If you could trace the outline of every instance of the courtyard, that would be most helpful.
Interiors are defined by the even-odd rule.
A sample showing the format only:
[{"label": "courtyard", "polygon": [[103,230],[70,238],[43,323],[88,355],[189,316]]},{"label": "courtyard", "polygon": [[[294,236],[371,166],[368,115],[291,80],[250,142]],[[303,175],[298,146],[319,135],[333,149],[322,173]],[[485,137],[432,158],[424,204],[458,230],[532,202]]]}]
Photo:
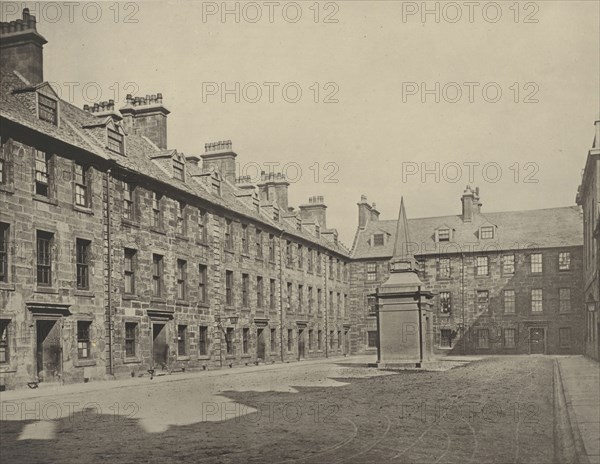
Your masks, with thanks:
[{"label": "courtyard", "polygon": [[248,462],[357,463],[380,462],[423,463],[552,463],[554,458],[553,358],[544,356],[473,357],[467,362],[440,361],[436,371],[379,371],[366,365],[373,357],[353,357],[313,362],[255,366],[223,371],[211,371],[60,387],[2,393],[1,452],[3,462],[54,463],[70,462],[159,463],[178,462],[227,463]]}]

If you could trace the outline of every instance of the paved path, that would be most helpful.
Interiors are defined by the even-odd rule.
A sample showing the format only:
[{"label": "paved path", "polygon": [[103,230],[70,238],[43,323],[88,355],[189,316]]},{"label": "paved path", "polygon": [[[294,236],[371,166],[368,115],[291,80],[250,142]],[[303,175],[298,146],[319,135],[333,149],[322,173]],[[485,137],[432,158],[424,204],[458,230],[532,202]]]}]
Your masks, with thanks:
[{"label": "paved path", "polygon": [[564,391],[573,431],[577,435],[577,429],[583,443],[590,464],[600,464],[600,364],[584,356],[560,356],[556,358],[559,363]]}]

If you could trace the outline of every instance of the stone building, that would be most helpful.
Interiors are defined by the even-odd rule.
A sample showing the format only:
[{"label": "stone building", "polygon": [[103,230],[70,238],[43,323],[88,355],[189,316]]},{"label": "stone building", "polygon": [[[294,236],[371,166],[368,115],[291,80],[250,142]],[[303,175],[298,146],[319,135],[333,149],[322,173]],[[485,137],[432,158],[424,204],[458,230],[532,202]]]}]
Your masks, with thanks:
[{"label": "stone building", "polygon": [[200,369],[346,354],[350,351],[349,252],[338,240],[336,229],[327,228],[324,198],[316,195],[296,209],[288,206],[288,181],[279,173],[265,173],[256,182],[235,176],[235,152],[230,141],[207,143],[203,155],[185,155],[167,146],[168,111],[160,94],[128,98],[120,109],[111,100],[80,109],[60,99],[43,77],[43,46],[47,41],[37,32],[35,18],[25,9],[21,20],[1,24],[0,155],[0,384],[8,389],[39,381],[85,381],[164,370]]},{"label": "stone building", "polygon": [[600,297],[600,254],[598,250],[598,242],[600,231],[600,137],[600,121],[595,122],[595,138],[587,157],[581,183],[578,190],[576,200],[583,210],[583,290],[585,310],[585,353],[596,360],[600,360],[600,320],[598,316]]},{"label": "stone building", "polygon": [[[434,341],[437,352],[468,353],[543,353],[554,354],[579,353],[583,351],[584,317],[582,294],[583,259],[581,214],[577,206],[527,211],[483,213],[478,189],[467,187],[461,198],[462,210],[460,215],[409,219],[412,252],[419,262],[421,279],[436,295],[434,299]],[[376,289],[388,276],[396,225],[396,220],[380,220],[378,211],[363,198],[358,204],[359,225],[352,248],[351,281],[355,352],[376,352],[376,311],[374,295]]]}]

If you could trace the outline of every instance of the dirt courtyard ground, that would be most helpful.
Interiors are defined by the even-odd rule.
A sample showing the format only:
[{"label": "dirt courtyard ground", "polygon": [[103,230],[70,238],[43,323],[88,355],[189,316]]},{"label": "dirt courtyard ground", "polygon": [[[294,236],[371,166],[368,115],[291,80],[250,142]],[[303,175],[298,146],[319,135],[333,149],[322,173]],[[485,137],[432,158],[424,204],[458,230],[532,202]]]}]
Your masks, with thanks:
[{"label": "dirt courtyard ground", "polygon": [[184,463],[298,462],[303,463],[531,463],[552,464],[553,457],[553,358],[544,356],[488,357],[444,372],[380,372],[350,358],[343,363],[291,364],[268,370],[244,371],[229,370],[220,375],[202,376],[169,382],[149,381],[140,385],[24,400],[2,400],[2,421],[0,425],[0,460],[4,463]]}]

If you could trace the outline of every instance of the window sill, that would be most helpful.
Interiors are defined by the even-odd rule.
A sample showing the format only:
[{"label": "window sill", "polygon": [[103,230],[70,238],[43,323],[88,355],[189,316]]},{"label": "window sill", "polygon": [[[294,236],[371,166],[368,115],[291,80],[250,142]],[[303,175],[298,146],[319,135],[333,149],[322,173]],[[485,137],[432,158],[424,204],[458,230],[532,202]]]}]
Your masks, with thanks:
[{"label": "window sill", "polygon": [[189,242],[189,238],[185,235],[179,233],[175,233],[176,240],[177,239],[181,241]]},{"label": "window sill", "polygon": [[240,357],[243,359],[248,359],[252,357],[251,354],[244,354]]},{"label": "window sill", "polygon": [[198,239],[196,239],[196,244],[200,246],[207,247],[209,246],[209,243],[206,239],[205,241]]},{"label": "window sill", "polygon": [[91,291],[87,290],[79,289],[73,291],[73,295],[78,297],[93,298],[95,297],[95,293]]},{"label": "window sill", "polygon": [[0,373],[13,373],[17,372],[17,368],[10,365],[5,365],[7,366],[0,366]]},{"label": "window sill", "polygon": [[50,294],[57,294],[59,293],[57,288],[52,287],[36,286],[34,290],[35,293]]},{"label": "window sill", "polygon": [[127,357],[123,359],[123,364],[139,364],[142,362],[140,358],[134,357]]},{"label": "window sill", "polygon": [[57,200],[53,198],[49,198],[42,195],[36,194],[33,195],[33,200],[36,201],[49,204],[56,206],[58,205],[58,201]]},{"label": "window sill", "polygon": [[179,356],[179,354],[176,358],[177,361],[189,361],[191,359],[189,355],[185,355]]},{"label": "window sill", "polygon": [[224,248],[224,252],[228,253],[232,255],[234,255],[235,251],[235,250],[228,248]]},{"label": "window sill", "polygon": [[136,228],[140,228],[140,224],[139,221],[129,219],[125,218],[121,218],[121,224],[125,226]]},{"label": "window sill", "polygon": [[176,299],[175,305],[176,304],[178,306],[190,306],[191,304],[189,300],[184,300]]},{"label": "window sill", "polygon": [[166,304],[166,298],[154,297],[153,296],[150,300],[151,303],[155,303]]},{"label": "window sill", "polygon": [[250,252],[242,252],[241,255],[244,258],[250,259],[251,257],[249,253]]},{"label": "window sill", "polygon": [[15,189],[14,186],[10,185],[0,185],[0,192],[4,192],[9,194],[13,194],[15,193]]},{"label": "window sill", "polygon": [[166,231],[164,229],[152,226],[150,227],[150,231],[151,231],[158,234],[162,235],[166,235]]},{"label": "window sill", "polygon": [[95,366],[96,364],[96,360],[92,359],[75,359],[74,362],[74,366],[77,367],[86,367]]},{"label": "window sill", "polygon": [[15,284],[13,283],[0,283],[0,290],[7,291],[15,291]]},{"label": "window sill", "polygon": [[94,215],[94,214],[93,210],[89,207],[85,207],[77,205],[73,205],[73,210],[76,211],[86,214],[90,215]]},{"label": "window sill", "polygon": [[200,355],[196,358],[200,361],[201,360],[210,360],[211,358],[211,356],[207,355]]},{"label": "window sill", "polygon": [[255,259],[257,261],[262,263],[263,261],[264,263],[264,258],[260,256],[256,256]]},{"label": "window sill", "polygon": [[126,294],[122,293],[121,296],[122,300],[135,300],[139,299],[139,296],[135,294]]},{"label": "window sill", "polygon": [[228,360],[235,360],[236,358],[237,357],[233,354],[230,354],[226,355],[225,359]]},{"label": "window sill", "polygon": [[209,303],[205,302],[197,302],[196,305],[197,307],[210,308],[210,307]]}]

